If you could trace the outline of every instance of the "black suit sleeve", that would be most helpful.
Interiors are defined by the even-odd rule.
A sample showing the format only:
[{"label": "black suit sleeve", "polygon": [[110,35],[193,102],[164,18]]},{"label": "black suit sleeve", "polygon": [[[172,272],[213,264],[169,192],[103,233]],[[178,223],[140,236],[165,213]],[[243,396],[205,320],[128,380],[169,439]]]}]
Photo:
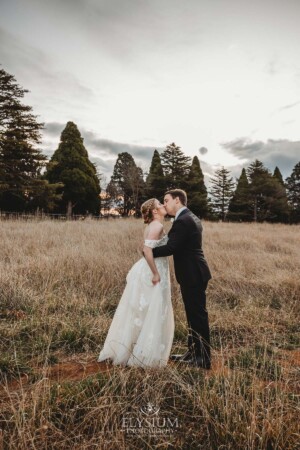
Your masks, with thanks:
[{"label": "black suit sleeve", "polygon": [[187,228],[182,221],[177,220],[173,225],[168,235],[169,238],[167,244],[153,249],[153,257],[160,257],[173,255],[177,251],[181,249],[184,245],[188,237],[187,232]]}]

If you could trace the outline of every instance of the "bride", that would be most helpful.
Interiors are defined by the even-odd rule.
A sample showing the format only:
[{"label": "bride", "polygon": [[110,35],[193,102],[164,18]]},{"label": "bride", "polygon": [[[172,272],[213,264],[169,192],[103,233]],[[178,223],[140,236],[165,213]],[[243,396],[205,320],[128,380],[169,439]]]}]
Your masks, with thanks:
[{"label": "bride", "polygon": [[110,326],[104,345],[98,358],[98,362],[109,359],[115,364],[131,366],[154,367],[166,366],[170,354],[174,333],[174,319],[171,298],[169,266],[168,257],[153,258],[152,248],[166,244],[168,239],[163,228],[163,222],[167,213],[165,208],[157,199],[152,198],[142,204],[141,210],[144,221],[147,225],[144,234],[144,257],[137,261],[129,271],[126,278],[126,285]]}]

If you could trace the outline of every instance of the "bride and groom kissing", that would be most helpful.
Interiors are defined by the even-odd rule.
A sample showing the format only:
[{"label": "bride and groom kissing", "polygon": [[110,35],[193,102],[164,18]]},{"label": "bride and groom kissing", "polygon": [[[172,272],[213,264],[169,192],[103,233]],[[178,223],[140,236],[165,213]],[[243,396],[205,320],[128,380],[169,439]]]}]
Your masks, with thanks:
[{"label": "bride and groom kissing", "polygon": [[[187,193],[180,189],[171,189],[164,194],[164,205],[154,198],[147,200],[141,207],[142,218],[147,225],[144,232],[143,257],[136,262],[127,274],[125,287],[111,324],[103,347],[98,358],[98,362],[109,360],[115,365],[150,367],[162,367],[167,365],[169,359],[192,366],[210,369],[211,363],[209,322],[206,307],[206,290],[211,274],[202,249],[202,225],[200,219],[187,208]],[[188,350],[182,355],[170,355],[174,334],[174,319],[171,295],[169,260],[169,255],[173,255],[176,280],[179,284],[185,309],[188,327]],[[175,217],[168,235],[164,230],[163,224],[166,215]]]}]

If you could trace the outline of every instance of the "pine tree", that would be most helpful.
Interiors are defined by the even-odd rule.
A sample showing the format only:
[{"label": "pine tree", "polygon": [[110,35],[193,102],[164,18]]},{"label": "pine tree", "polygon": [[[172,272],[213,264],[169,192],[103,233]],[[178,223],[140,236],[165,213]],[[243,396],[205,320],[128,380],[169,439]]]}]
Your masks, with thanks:
[{"label": "pine tree", "polygon": [[300,162],[298,162],[293,169],[291,176],[286,179],[286,184],[288,199],[290,207],[290,221],[293,223],[300,223]]},{"label": "pine tree", "polygon": [[270,216],[267,221],[274,222],[278,222],[287,223],[289,219],[289,208],[287,194],[285,186],[282,185],[276,178],[272,180],[273,184],[272,191],[270,197]]},{"label": "pine tree", "polygon": [[119,207],[121,214],[125,216],[129,215],[131,210],[134,209],[137,216],[141,202],[141,199],[143,195],[144,187],[144,183],[142,171],[141,169],[137,167],[133,157],[127,151],[119,154],[113,170],[113,174],[111,178],[111,191],[114,192],[115,200],[120,204],[120,198],[124,199]]},{"label": "pine tree", "polygon": [[250,208],[250,201],[251,203],[249,185],[247,177],[245,168],[243,168],[240,176],[237,183],[236,189],[229,203],[228,214],[227,216],[228,220],[237,221],[252,221],[252,216]]},{"label": "pine tree", "polygon": [[188,204],[193,213],[202,218],[206,218],[208,213],[207,190],[204,181],[204,176],[200,164],[200,162],[197,156],[194,156],[187,179],[187,186]]},{"label": "pine tree", "polygon": [[40,142],[43,123],[39,123],[36,116],[32,114],[32,107],[23,104],[22,100],[25,94],[29,91],[22,88],[18,85],[14,77],[2,69],[0,71],[0,208],[6,210],[21,210],[30,207],[30,202],[35,196],[47,184],[41,178],[41,172],[46,163],[46,158],[37,146]]},{"label": "pine tree", "polygon": [[273,175],[274,179],[275,178],[280,182],[283,187],[284,185],[284,183],[282,175],[280,170],[276,165]]},{"label": "pine tree", "polygon": [[150,168],[149,173],[146,180],[146,193],[148,198],[157,198],[162,200],[167,187],[160,156],[158,151],[154,149],[154,153],[152,159]]},{"label": "pine tree", "polygon": [[190,169],[191,161],[191,157],[185,156],[180,147],[173,143],[169,144],[161,155],[162,166],[166,180],[167,189],[179,188],[183,189],[187,189],[187,177],[189,173]]},{"label": "pine tree", "polygon": [[212,186],[210,193],[212,197],[211,203],[214,211],[221,220],[224,221],[226,217],[228,209],[229,203],[232,197],[234,189],[234,185],[233,178],[229,176],[230,172],[222,166],[222,169],[218,169],[215,173],[214,177],[210,179]]},{"label": "pine tree", "polygon": [[135,218],[141,216],[140,208],[142,203],[143,196],[145,189],[145,183],[143,177],[143,172],[141,168],[135,165],[129,168],[128,176],[129,180],[129,184],[131,191],[132,200],[134,211]]},{"label": "pine tree", "polygon": [[84,214],[89,213],[98,215],[100,211],[100,186],[99,179],[95,165],[89,160],[88,153],[84,146],[82,137],[76,125],[72,122],[68,122],[65,128],[62,132],[59,147],[54,153],[48,165],[45,177],[52,183],[63,182],[62,195],[62,199],[58,208],[60,212],[66,211],[69,218],[73,213],[78,214]]},{"label": "pine tree", "polygon": [[247,170],[250,181],[251,205],[253,220],[256,221],[272,221],[270,222],[286,221],[288,217],[288,208],[286,192],[284,187],[280,182],[277,177],[273,177],[267,168],[265,168],[262,162],[256,159],[249,167]]},{"label": "pine tree", "polygon": [[265,220],[267,217],[268,213],[266,201],[266,193],[268,189],[268,182],[271,176],[268,170],[264,166],[262,162],[256,159],[249,167],[247,170],[251,185],[250,189],[252,202],[251,206],[253,219],[255,222]]}]

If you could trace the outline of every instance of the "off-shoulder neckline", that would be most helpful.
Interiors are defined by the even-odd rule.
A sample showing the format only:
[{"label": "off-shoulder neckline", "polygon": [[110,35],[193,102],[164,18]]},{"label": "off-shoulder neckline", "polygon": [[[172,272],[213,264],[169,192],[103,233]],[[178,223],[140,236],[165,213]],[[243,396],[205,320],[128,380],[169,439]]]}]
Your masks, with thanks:
[{"label": "off-shoulder neckline", "polygon": [[165,235],[161,238],[157,240],[151,239],[144,239],[144,241],[158,242],[165,238],[167,235],[168,234],[163,234]]}]

